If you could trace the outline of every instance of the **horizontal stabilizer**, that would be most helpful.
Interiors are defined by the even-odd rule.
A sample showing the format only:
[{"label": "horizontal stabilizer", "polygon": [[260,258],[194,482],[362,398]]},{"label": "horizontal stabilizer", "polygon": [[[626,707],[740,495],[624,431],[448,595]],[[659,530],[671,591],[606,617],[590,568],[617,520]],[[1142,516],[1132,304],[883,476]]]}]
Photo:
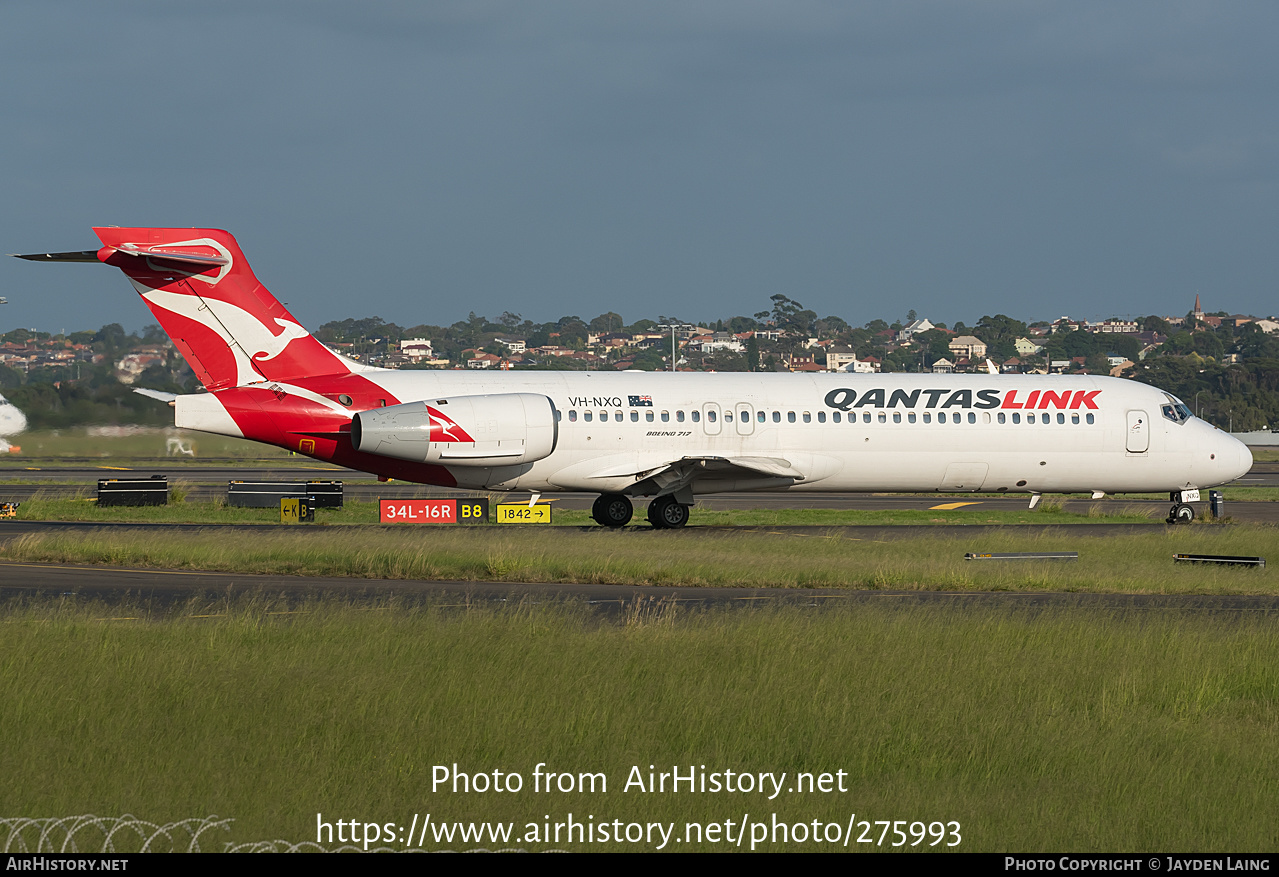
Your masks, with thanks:
[{"label": "horizontal stabilizer", "polygon": [[69,262],[100,262],[96,250],[84,251],[49,253],[21,254],[8,254],[14,257],[32,261]]},{"label": "horizontal stabilizer", "polygon": [[[218,266],[230,264],[230,258],[221,254],[202,253],[163,245],[147,245],[132,243],[122,243],[108,246],[109,250],[125,255],[142,257],[203,266]],[[32,261],[101,263],[109,254],[100,257],[101,250],[49,253],[21,254],[9,254],[19,258]]]},{"label": "horizontal stabilizer", "polygon": [[172,404],[177,397],[177,394],[145,388],[135,388],[132,392],[167,403]]}]

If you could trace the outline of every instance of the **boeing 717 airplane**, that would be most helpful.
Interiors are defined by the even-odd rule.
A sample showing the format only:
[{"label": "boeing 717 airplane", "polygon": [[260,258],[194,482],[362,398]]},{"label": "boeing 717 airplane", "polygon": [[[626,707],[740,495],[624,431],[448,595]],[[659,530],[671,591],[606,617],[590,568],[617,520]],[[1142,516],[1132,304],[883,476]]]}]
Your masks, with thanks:
[{"label": "boeing 717 airplane", "polygon": [[121,268],[208,391],[174,398],[176,426],[254,440],[390,479],[477,490],[596,493],[593,516],[602,526],[621,527],[631,521],[634,499],[649,496],[647,519],[657,528],[683,527],[696,495],[729,491],[972,492],[1028,493],[1033,506],[1042,493],[1170,492],[1170,521],[1190,521],[1199,490],[1235,480],[1252,466],[1247,446],[1194,416],[1179,399],[1154,387],[1115,378],[1074,375],[793,374],[411,371],[380,369],[344,357],[320,343],[259,283],[232,235],[218,229],[94,228],[103,246],[93,251],[20,255],[34,261],[97,261]]}]

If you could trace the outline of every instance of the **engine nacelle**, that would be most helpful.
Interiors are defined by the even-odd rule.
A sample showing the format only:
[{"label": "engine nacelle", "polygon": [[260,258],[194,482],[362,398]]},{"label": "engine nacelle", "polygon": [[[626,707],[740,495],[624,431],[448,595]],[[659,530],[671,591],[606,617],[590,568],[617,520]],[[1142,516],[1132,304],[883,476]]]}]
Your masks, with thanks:
[{"label": "engine nacelle", "polygon": [[516,393],[510,394],[459,396],[407,403],[360,412],[352,420],[351,439],[356,450],[411,461],[455,466],[493,467],[535,462],[549,456],[555,449],[557,438],[556,411],[550,399],[544,395]]}]

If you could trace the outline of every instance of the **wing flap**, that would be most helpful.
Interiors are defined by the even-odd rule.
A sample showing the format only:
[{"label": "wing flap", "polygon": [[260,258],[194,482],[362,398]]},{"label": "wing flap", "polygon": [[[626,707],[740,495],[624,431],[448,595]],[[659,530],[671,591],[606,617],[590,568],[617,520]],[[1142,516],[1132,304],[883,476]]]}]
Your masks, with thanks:
[{"label": "wing flap", "polygon": [[778,457],[694,455],[655,465],[645,465],[631,460],[592,472],[584,477],[596,479],[627,477],[651,477],[674,467],[687,467],[699,469],[707,473],[725,474],[735,472],[778,477],[798,478],[800,474],[789,461]]}]

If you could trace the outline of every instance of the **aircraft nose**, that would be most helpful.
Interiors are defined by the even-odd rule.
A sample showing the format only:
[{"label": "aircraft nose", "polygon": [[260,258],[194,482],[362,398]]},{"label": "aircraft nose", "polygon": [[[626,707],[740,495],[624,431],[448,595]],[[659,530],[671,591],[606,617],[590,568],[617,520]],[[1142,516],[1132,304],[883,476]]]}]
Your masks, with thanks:
[{"label": "aircraft nose", "polygon": [[1235,480],[1246,474],[1253,467],[1253,456],[1247,445],[1232,436],[1224,434],[1220,436],[1220,448],[1217,452],[1217,458],[1223,471],[1223,480]]},{"label": "aircraft nose", "polygon": [[1236,440],[1238,447],[1238,473],[1235,478],[1241,477],[1252,469],[1254,460],[1251,452],[1247,445],[1242,442]]}]

